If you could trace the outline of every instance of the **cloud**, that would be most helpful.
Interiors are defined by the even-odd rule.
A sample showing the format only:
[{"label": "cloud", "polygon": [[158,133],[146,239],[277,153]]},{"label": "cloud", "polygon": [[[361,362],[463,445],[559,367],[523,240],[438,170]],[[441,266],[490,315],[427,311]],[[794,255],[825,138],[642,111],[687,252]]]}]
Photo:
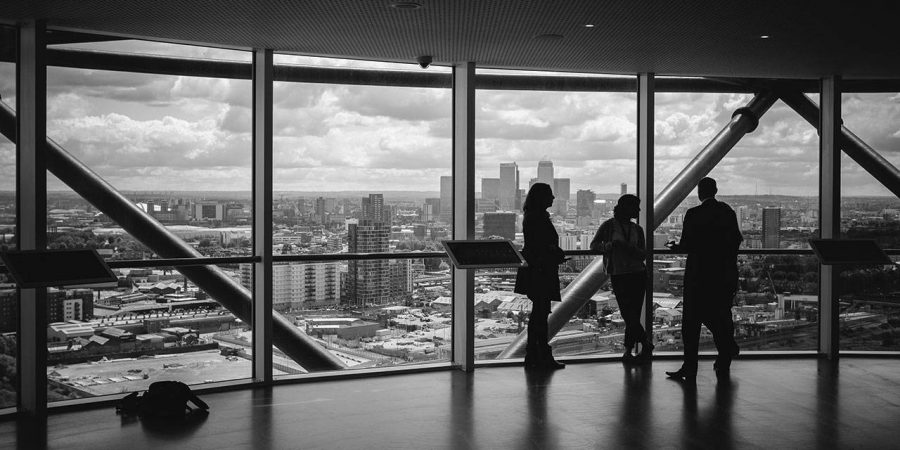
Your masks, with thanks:
[{"label": "cloud", "polygon": [[118,113],[110,113],[105,115],[58,119],[48,121],[48,135],[87,165],[113,168],[162,167],[177,168],[182,167],[241,166],[250,167],[250,142],[246,136],[230,134],[218,127],[216,120],[209,119],[192,122],[168,116],[159,119],[139,121]]},{"label": "cloud", "polygon": [[[250,80],[225,80],[58,68],[50,68],[48,79],[48,131],[50,136],[120,189],[249,189],[251,160],[252,96]],[[274,102],[275,177],[278,190],[439,190],[439,176],[451,174],[451,92],[447,89],[358,86],[276,82]],[[618,192],[619,182],[634,187],[636,172],[636,94],[630,93],[480,91],[476,92],[476,186],[481,177],[497,177],[500,162],[519,162],[523,189],[535,175],[538,160],[553,160],[557,177],[571,178],[573,191],[590,187],[599,193]],[[814,128],[779,101],[763,117],[757,130],[745,136],[711,173],[720,179],[722,193],[816,193],[818,172],[818,136]],[[664,93],[655,95],[656,186],[661,190],[730,120],[734,110],[748,103],[750,94]],[[900,162],[900,94],[844,94],[843,103],[845,125],[896,165]],[[251,53],[133,41],[81,44],[79,48],[249,61]],[[406,65],[276,55],[276,63],[372,68],[393,70]],[[867,173],[851,165],[841,183],[845,193],[884,192]],[[12,184],[14,146],[0,144],[0,187]],[[0,96],[9,103],[14,97],[14,65],[0,63]]]},{"label": "cloud", "polygon": [[367,116],[382,116],[405,121],[427,121],[448,118],[452,114],[451,93],[450,89],[389,87],[375,86],[342,86],[334,89],[334,93],[338,96],[337,107]]},{"label": "cloud", "polygon": [[172,94],[173,88],[180,77],[121,72],[54,67],[50,66],[47,71],[47,87],[48,97],[63,94],[72,94],[84,97],[95,97],[115,100],[137,102],[154,105],[167,105],[175,100]]}]

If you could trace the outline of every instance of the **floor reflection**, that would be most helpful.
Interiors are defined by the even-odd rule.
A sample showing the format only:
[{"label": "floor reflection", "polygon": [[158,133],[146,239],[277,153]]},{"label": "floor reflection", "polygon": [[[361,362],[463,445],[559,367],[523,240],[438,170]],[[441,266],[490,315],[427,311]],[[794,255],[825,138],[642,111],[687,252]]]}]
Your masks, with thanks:
[{"label": "floor reflection", "polygon": [[683,392],[682,433],[683,442],[681,447],[692,448],[704,448],[727,449],[735,448],[734,423],[733,415],[734,401],[737,391],[737,384],[728,373],[717,377],[713,399],[701,408],[698,404],[698,389],[696,383],[686,382],[680,383]]},{"label": "floor reflection", "polygon": [[652,440],[647,434],[648,424],[652,422],[651,388],[652,372],[652,365],[624,365],[624,379],[622,385],[622,393],[621,408],[611,446],[617,448],[643,448]]},{"label": "floor reflection", "polygon": [[473,425],[474,421],[473,412],[474,386],[474,374],[471,372],[458,372],[453,374],[451,381],[451,399],[450,403],[451,413],[450,440],[452,448],[462,449],[474,447],[473,436]]},{"label": "floor reflection", "polygon": [[831,359],[820,359],[817,363],[816,410],[817,424],[816,443],[819,448],[832,447],[839,441],[840,435],[838,388],[839,365],[838,361]]},{"label": "floor reflection", "polygon": [[552,370],[525,370],[527,389],[527,407],[528,419],[526,423],[527,429],[522,432],[521,439],[515,439],[520,442],[517,448],[554,448],[558,446],[558,440],[552,420],[548,419],[547,404],[551,381],[556,371]]}]

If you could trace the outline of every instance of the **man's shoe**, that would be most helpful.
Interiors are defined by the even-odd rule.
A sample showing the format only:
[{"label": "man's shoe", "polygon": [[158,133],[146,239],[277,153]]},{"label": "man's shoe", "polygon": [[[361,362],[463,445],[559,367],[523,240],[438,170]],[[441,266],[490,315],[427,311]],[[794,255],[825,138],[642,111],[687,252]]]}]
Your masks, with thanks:
[{"label": "man's shoe", "polygon": [[630,349],[623,354],[621,359],[623,363],[628,364],[636,362],[637,357],[632,353]]},{"label": "man's shoe", "polygon": [[554,370],[563,369],[565,368],[565,364],[561,362],[553,360],[552,360],[542,364],[542,368],[549,370]]},{"label": "man's shoe", "polygon": [[724,379],[729,379],[730,377],[730,368],[714,368],[717,379],[721,380]]},{"label": "man's shoe", "polygon": [[730,369],[731,362],[730,358],[726,361],[718,361],[720,360],[715,361],[713,367],[714,371],[719,372],[719,371],[728,372]]},{"label": "man's shoe", "polygon": [[677,381],[695,381],[697,376],[696,372],[690,372],[682,368],[678,370],[673,372],[666,371],[667,377]]}]

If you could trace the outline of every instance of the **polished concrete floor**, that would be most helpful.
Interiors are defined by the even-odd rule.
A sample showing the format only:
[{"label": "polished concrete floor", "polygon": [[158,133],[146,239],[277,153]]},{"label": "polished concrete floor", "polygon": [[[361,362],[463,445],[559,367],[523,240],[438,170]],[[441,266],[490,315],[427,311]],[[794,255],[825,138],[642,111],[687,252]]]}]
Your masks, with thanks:
[{"label": "polished concrete floor", "polygon": [[311,448],[364,449],[443,448],[447,449],[658,448],[900,448],[900,359],[844,358],[838,364],[812,359],[738,360],[729,379],[716,379],[706,360],[695,384],[683,384],[667,379],[663,371],[677,368],[677,361],[658,361],[649,367],[629,369],[612,362],[571,364],[557,373],[528,373],[520,367],[485,367],[470,374],[448,371],[317,382],[202,395],[212,409],[207,419],[183,426],[159,425],[138,421],[123,421],[111,408],[51,414],[43,432],[12,420],[0,421],[0,447],[120,449],[167,448],[190,449],[290,449]]}]

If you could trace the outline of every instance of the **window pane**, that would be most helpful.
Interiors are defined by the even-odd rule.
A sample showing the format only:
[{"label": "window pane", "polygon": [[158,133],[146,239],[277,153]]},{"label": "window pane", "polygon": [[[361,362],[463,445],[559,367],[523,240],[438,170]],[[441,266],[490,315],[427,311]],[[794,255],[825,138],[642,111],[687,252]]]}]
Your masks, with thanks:
[{"label": "window pane", "polygon": [[[840,350],[896,351],[900,348],[900,282],[900,273],[895,266],[845,267],[840,274]],[[846,154],[841,155],[841,237],[853,239],[873,239],[884,249],[900,249],[900,200]],[[900,140],[897,134],[897,121],[900,117],[900,95],[893,93],[854,94],[842,95],[842,113],[844,125],[896,168],[900,163],[900,158],[894,150]]]},{"label": "window pane", "polygon": [[[818,136],[816,130],[785,104],[778,100],[761,118],[757,129],[741,138],[708,175],[718,183],[718,200],[728,203],[735,211],[744,239],[741,248],[808,248],[808,240],[818,234]],[[816,332],[818,288],[818,268],[814,257],[803,255],[740,255],[739,260],[740,284],[732,310],[737,343],[745,350],[802,350],[816,348]],[[749,94],[705,93],[657,93],[656,97],[655,174],[657,192],[661,192],[731,120],[735,110],[746,105],[753,96]],[[680,329],[684,255],[656,255],[654,266],[654,327],[658,351],[683,350]],[[680,238],[684,214],[689,208],[699,204],[695,188],[691,194],[664,220],[654,233],[654,248],[663,248],[667,240]],[[711,336],[705,329],[701,337],[701,349],[712,349]]]},{"label": "window pane", "polygon": [[[451,237],[449,189],[452,185],[451,92],[450,88],[424,88],[399,85],[380,86],[289,82],[275,82],[273,253],[282,255],[443,251],[439,240]],[[275,264],[273,283],[274,308],[291,319],[353,369],[449,360],[451,308],[434,311],[430,303],[441,294],[449,298],[449,268],[443,260],[399,259]],[[415,65],[344,60],[275,54],[275,64],[297,67],[329,67],[381,71],[386,79],[402,79],[403,72],[422,71]],[[428,70],[449,75],[449,68],[433,67]]]},{"label": "window pane", "polygon": [[[88,397],[119,394],[146,389],[153,381],[174,380],[193,385],[251,378],[252,358],[250,324],[239,319],[227,308],[175,269],[161,268],[115,269],[119,279],[115,286],[74,289],[48,289],[48,398],[50,402]],[[242,265],[206,266],[238,282],[241,277]]]},{"label": "window pane", "polygon": [[[451,138],[451,89],[429,88],[275,82],[274,178],[275,202],[273,207],[276,253],[297,254],[384,252],[442,249],[437,241],[450,236]],[[373,67],[398,72],[411,69],[411,65],[378,63],[364,64],[354,61],[275,55],[276,65],[339,65],[356,69]],[[352,239],[351,227],[355,227],[361,239]]]},{"label": "window pane", "polygon": [[[785,104],[778,100],[761,118],[756,130],[744,136],[709,174],[718,184],[718,199],[727,203],[735,210],[744,238],[741,248],[808,248],[808,239],[815,236],[818,225],[818,138],[816,130]],[[661,192],[730,121],[735,110],[746,105],[753,98],[751,94],[673,93],[657,93],[656,97],[655,176],[657,193]],[[699,204],[695,189],[657,228],[653,246],[661,249],[667,240],[680,238],[682,220],[687,209]]]},{"label": "window pane", "polygon": [[[275,263],[273,278],[275,286],[273,292],[274,308],[335,355],[351,369],[395,366],[431,362],[449,361],[452,341],[452,311],[450,299],[450,262],[444,258],[424,258],[304,263]],[[286,359],[276,351],[275,362],[300,370],[297,364]],[[383,292],[390,302],[378,303],[371,294]],[[358,272],[357,281],[352,281],[354,271]]]},{"label": "window pane", "polygon": [[[251,254],[251,137],[251,81],[151,74],[126,72],[65,68],[50,66],[48,70],[48,134],[57,144],[179,238],[207,257]],[[158,239],[144,234],[132,235],[124,230],[107,215],[119,208],[103,204],[90,204],[60,179],[78,185],[84,176],[60,173],[48,175],[48,240],[50,248],[98,247],[107,259],[153,258],[158,251],[154,244]],[[98,50],[132,54],[148,52],[192,59],[246,55],[240,52],[158,43],[126,40],[99,43],[69,44],[52,47],[70,50]]]},{"label": "window pane", "polygon": [[[516,269],[498,269],[476,270],[475,316],[475,359],[495,359],[521,333],[527,329],[533,304],[526,296],[511,292],[515,284]],[[563,327],[551,341],[554,356],[579,356],[622,352],[622,335],[621,316],[616,316],[618,309],[607,282]],[[594,257],[590,256],[573,256],[570,260],[559,266],[560,288],[564,289]],[[555,309],[558,303],[551,303],[551,309]]]},{"label": "window pane", "polygon": [[[522,232],[522,207],[531,185],[538,182],[549,184],[555,196],[554,204],[548,209],[564,250],[586,249],[599,224],[612,213],[610,206],[623,192],[636,193],[636,92],[590,92],[491,90],[480,89],[476,96],[476,237],[481,239],[502,238],[513,240],[520,248],[524,244]],[[525,296],[512,293],[515,279],[515,270],[476,271],[476,309],[484,315],[476,325],[476,359],[495,358],[527,324],[532,304]],[[604,340],[597,337],[594,302],[590,303],[564,327],[553,342],[554,355],[570,355],[611,351]],[[561,283],[565,286],[579,273],[591,258],[575,258],[560,268]],[[520,77],[556,75],[591,77],[583,74],[557,74],[479,69],[477,73]]]},{"label": "window pane", "polygon": [[[625,192],[636,193],[636,93],[487,90],[479,90],[476,97],[476,234],[486,238],[493,235],[521,241],[521,209],[529,188],[537,181],[550,185],[556,198],[549,211],[562,236],[578,236],[583,232],[593,233],[607,209],[606,204]],[[514,235],[509,231],[512,215],[516,214]]]}]

